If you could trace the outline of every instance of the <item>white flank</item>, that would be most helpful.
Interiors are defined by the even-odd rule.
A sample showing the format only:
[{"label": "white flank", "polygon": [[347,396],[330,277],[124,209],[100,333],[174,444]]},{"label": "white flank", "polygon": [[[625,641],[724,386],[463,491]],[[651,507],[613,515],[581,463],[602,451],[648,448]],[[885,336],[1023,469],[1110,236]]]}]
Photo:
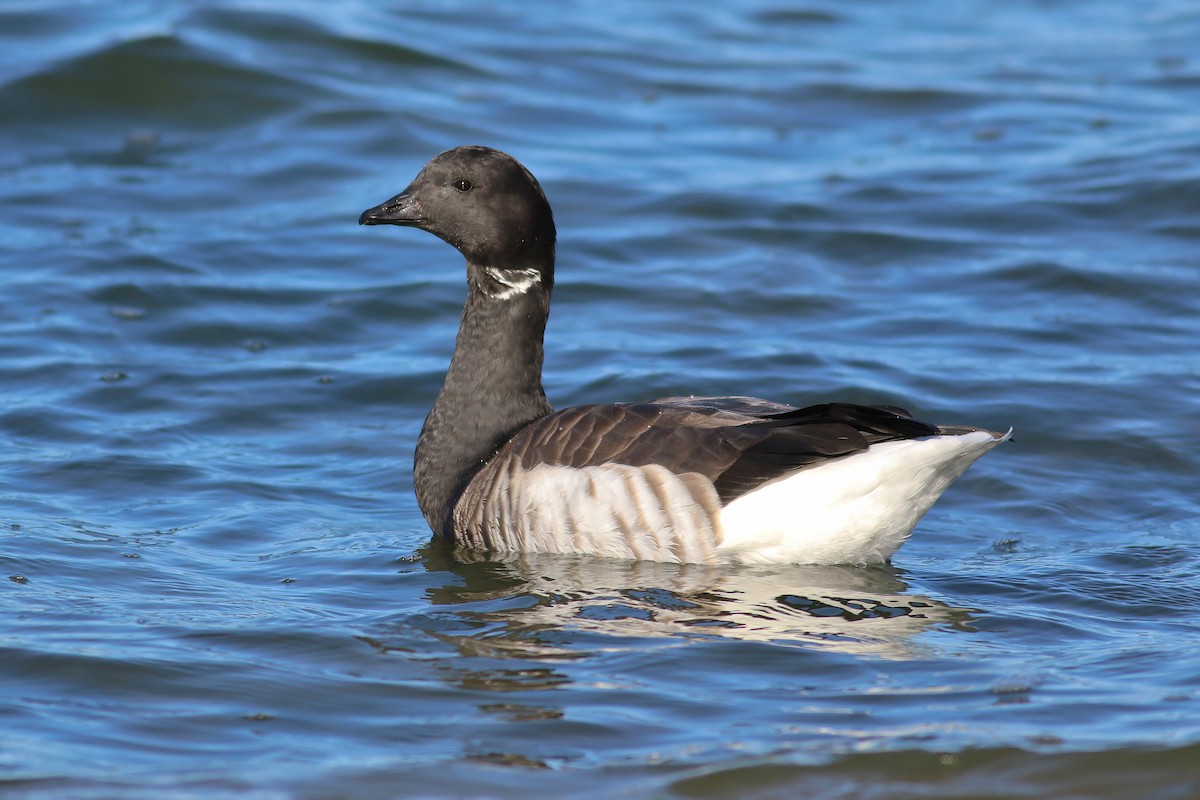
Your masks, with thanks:
[{"label": "white flank", "polygon": [[[528,470],[518,469],[499,480],[488,493],[486,519],[493,550],[544,553],[586,553],[615,558],[690,563],[710,563],[717,560],[714,513],[720,504],[709,482],[697,475],[681,477],[656,464],[642,467],[610,464],[583,468],[540,465]],[[470,509],[458,508],[455,515],[472,516]]]},{"label": "white flank", "polygon": [[986,431],[974,431],[964,434],[935,436],[876,444],[867,451],[799,471],[773,481],[737,499],[723,509],[720,516],[724,536],[718,552],[719,560],[749,563],[807,563],[811,564],[872,563],[886,560],[902,545],[915,525],[949,485],[986,451],[1009,438],[1010,432],[999,436]]},{"label": "white flank", "polygon": [[521,269],[500,269],[488,266],[484,271],[493,279],[507,288],[489,295],[500,300],[508,299],[516,295],[525,293],[532,287],[541,281],[540,271],[531,268]]}]

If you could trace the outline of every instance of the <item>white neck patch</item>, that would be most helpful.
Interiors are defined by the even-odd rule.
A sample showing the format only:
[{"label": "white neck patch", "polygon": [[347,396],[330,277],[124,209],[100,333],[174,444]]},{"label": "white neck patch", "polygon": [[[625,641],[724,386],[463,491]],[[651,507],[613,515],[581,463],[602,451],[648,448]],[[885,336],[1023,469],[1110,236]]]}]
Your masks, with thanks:
[{"label": "white neck patch", "polygon": [[509,299],[517,295],[527,293],[531,287],[541,283],[541,275],[539,271],[532,268],[503,270],[493,267],[485,267],[484,272],[495,281],[505,287],[495,292],[488,292],[489,297],[502,300]]}]

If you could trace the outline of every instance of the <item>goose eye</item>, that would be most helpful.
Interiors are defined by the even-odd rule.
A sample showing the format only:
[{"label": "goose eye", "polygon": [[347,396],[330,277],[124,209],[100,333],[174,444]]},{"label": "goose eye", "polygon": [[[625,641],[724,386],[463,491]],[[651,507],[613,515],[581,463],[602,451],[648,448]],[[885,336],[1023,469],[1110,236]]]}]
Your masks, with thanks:
[{"label": "goose eye", "polygon": [[472,189],[473,185],[470,180],[460,179],[454,183],[454,188],[461,192],[467,192]]}]

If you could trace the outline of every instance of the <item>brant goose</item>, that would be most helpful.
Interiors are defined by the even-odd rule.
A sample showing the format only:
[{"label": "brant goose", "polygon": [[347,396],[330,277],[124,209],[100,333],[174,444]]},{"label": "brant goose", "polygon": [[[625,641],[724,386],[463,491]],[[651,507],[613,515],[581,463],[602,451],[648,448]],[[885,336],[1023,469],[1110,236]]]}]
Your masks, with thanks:
[{"label": "brant goose", "polygon": [[410,226],[432,232],[466,256],[468,292],[453,355],[443,386],[421,430],[415,451],[414,482],[418,502],[432,530],[460,545],[481,550],[592,554],[618,558],[693,563],[869,563],[887,561],[942,492],[980,456],[1010,436],[972,427],[941,427],[915,420],[899,407],[830,403],[800,408],[751,397],[669,398],[650,402],[585,405],[554,412],[542,388],[543,339],[554,276],[556,233],[550,205],[535,177],[510,155],[484,146],[460,146],[435,156],[403,192],[360,215],[360,224]]}]

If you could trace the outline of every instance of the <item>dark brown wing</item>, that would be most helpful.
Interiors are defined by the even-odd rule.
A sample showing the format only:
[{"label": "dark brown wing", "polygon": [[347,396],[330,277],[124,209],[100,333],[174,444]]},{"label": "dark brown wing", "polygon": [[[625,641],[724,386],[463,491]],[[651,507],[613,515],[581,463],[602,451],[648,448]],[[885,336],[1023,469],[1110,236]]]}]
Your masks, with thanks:
[{"label": "dark brown wing", "polygon": [[672,399],[647,403],[576,406],[550,415],[521,430],[501,451],[500,456],[518,459],[525,469],[541,464],[581,467],[615,463],[638,467],[657,463],[679,474],[698,473],[710,479],[724,504],[769,480],[807,465],[860,452],[878,442],[938,434],[938,427],[914,420],[902,408],[834,403],[796,409],[751,398]]}]

